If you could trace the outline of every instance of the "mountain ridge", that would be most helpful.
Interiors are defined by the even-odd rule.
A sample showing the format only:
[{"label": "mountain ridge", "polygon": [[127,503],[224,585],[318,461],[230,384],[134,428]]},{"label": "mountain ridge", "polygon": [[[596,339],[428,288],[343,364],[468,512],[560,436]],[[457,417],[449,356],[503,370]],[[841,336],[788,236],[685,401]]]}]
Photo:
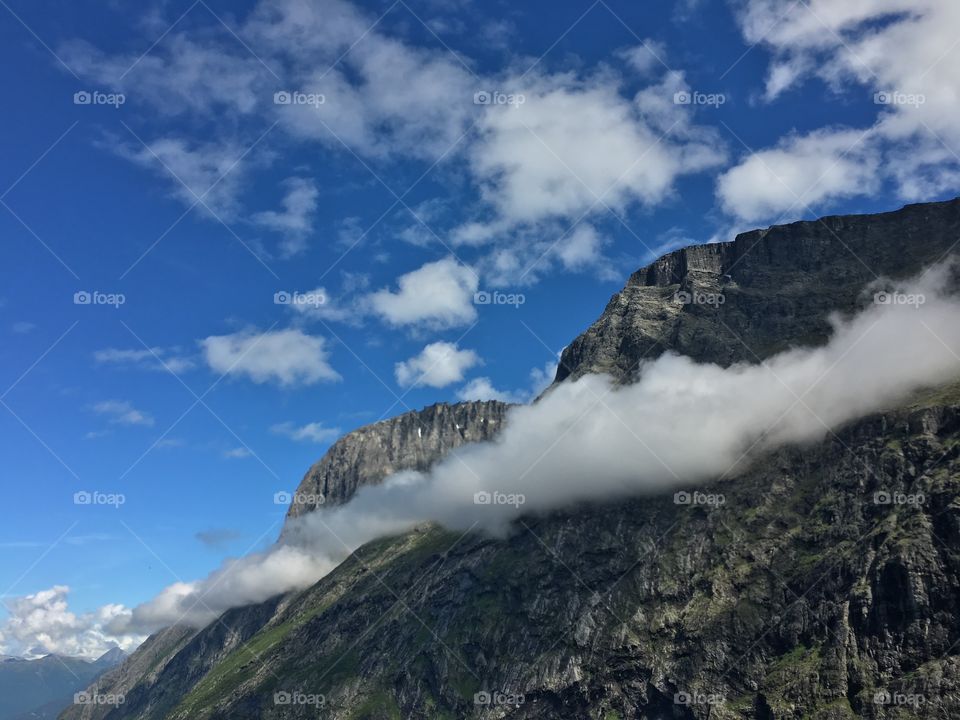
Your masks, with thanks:
[{"label": "mountain ridge", "polygon": [[[820,443],[780,449],[711,491],[727,494],[723,510],[678,505],[666,494],[606,506],[597,504],[520,521],[506,540],[427,527],[367,544],[310,589],[230,611],[207,628],[162,631],[116,671],[130,688],[131,702],[103,714],[67,709],[63,719],[315,717],[310,707],[272,704],[273,692],[321,693],[333,718],[455,717],[580,718],[853,718],[939,717],[959,711],[960,662],[950,651],[960,640],[960,502],[960,392],[954,384],[900,407],[853,421]],[[639,363],[669,350],[723,365],[759,361],[789,346],[823,344],[832,312],[853,313],[871,300],[867,292],[880,275],[900,279],[945,256],[960,238],[960,199],[870,216],[837,216],[742,234],[733,242],[674,251],[634,273],[599,318],[564,351],[556,383],[603,371],[627,383]],[[381,482],[385,465],[348,463],[350,478],[331,487],[332,477],[313,470],[306,475],[300,489],[332,492],[332,502],[344,502],[361,484]],[[929,505],[905,508],[869,502],[879,492],[929,496]],[[723,295],[723,302],[702,305],[678,300],[679,293]],[[892,698],[924,696],[920,707],[874,701],[884,691]],[[676,702],[678,697],[722,697],[723,703]],[[497,704],[501,695],[524,701]],[[137,661],[150,670],[131,671]]]}]

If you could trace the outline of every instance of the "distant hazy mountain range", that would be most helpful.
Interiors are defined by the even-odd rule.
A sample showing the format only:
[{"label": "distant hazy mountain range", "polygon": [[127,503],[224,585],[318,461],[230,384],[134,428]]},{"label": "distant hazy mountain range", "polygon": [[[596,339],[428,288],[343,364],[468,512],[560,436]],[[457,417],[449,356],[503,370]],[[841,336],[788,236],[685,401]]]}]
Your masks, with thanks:
[{"label": "distant hazy mountain range", "polygon": [[73,695],[88,686],[107,670],[122,662],[127,654],[115,647],[94,661],[81,658],[55,655],[48,655],[34,660],[5,656],[0,657],[0,720],[38,720],[53,718],[73,701]]}]

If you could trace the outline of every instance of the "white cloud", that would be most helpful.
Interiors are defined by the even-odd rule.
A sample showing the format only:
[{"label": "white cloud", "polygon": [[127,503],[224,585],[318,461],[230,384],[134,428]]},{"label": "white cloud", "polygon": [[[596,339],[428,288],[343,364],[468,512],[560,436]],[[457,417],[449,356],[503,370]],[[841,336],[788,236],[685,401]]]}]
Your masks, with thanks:
[{"label": "white cloud", "polygon": [[244,447],[238,447],[223,451],[222,456],[226,459],[244,459],[252,456],[252,452],[248,449]]},{"label": "white cloud", "polygon": [[478,400],[479,401],[496,400],[509,403],[526,403],[536,398],[548,387],[552,384],[558,366],[557,362],[550,362],[541,368],[533,368],[530,372],[530,387],[513,391],[501,390],[496,388],[488,377],[482,377],[474,378],[457,391],[457,399],[464,401]]},{"label": "white cloud", "polygon": [[307,385],[322,381],[335,381],[340,379],[339,375],[329,364],[325,338],[308,335],[297,329],[263,332],[245,331],[223,336],[210,336],[200,342],[206,361],[212,370],[223,375],[246,376],[257,383],[276,382],[283,386]]},{"label": "white cloud", "polygon": [[125,633],[116,634],[107,630],[106,626],[129,615],[129,611],[119,605],[106,605],[91,613],[77,615],[68,608],[69,586],[58,585],[29,595],[4,600],[9,615],[0,625],[0,653],[35,658],[51,653],[69,656],[80,656],[92,659],[98,657],[113,647],[119,647],[129,653],[145,639],[145,635]]},{"label": "white cloud", "polygon": [[196,205],[203,214],[207,207],[225,221],[234,219],[240,211],[239,195],[249,163],[249,156],[243,160],[245,149],[231,143],[198,143],[175,137],[166,137],[146,142],[149,148],[140,144],[113,142],[106,146],[124,157],[143,167],[151,170],[171,184],[173,196],[189,207]]},{"label": "white cloud", "polygon": [[[471,171],[482,187],[482,196],[497,214],[486,233],[489,238],[520,224],[606,212],[606,205],[621,212],[634,201],[650,206],[664,199],[671,191],[677,177],[717,165],[723,158],[715,138],[689,124],[687,109],[672,105],[674,87],[681,88],[682,76],[672,74],[650,90],[662,99],[654,113],[647,94],[632,102],[621,94],[619,77],[603,73],[584,80],[569,73],[503,81],[501,86],[526,97],[522,105],[486,105],[479,123],[480,137],[469,149]],[[467,224],[453,238],[458,241],[476,243],[486,238],[476,225]],[[672,132],[665,138],[660,127],[665,112],[672,114]]]},{"label": "white cloud", "polygon": [[664,44],[647,38],[640,44],[618,50],[616,54],[630,66],[632,70],[644,77],[653,71],[658,71],[664,67],[663,59],[666,55],[666,48]]},{"label": "white cloud", "polygon": [[399,289],[395,292],[385,288],[367,296],[366,300],[372,312],[389,324],[395,326],[422,326],[434,329],[443,329],[467,324],[474,321],[477,315],[473,302],[479,279],[472,269],[458,263],[454,258],[446,258],[426,265],[397,278]]},{"label": "white cloud", "polygon": [[340,428],[336,427],[331,428],[325,426],[320,422],[312,422],[301,426],[297,426],[291,422],[285,422],[272,426],[271,431],[278,434],[283,435],[297,441],[307,441],[320,444],[328,442],[333,440],[340,436],[341,432]]},{"label": "white cloud", "polygon": [[75,41],[65,44],[58,52],[75,72],[99,84],[126,93],[129,102],[133,97],[150,104],[163,115],[180,114],[188,110],[205,113],[229,111],[250,114],[272,98],[267,95],[265,86],[272,78],[257,59],[247,54],[226,52],[212,41],[195,42],[186,34],[172,32],[151,52],[141,57],[142,53],[107,55],[84,41]]},{"label": "white cloud", "polygon": [[311,180],[292,176],[284,182],[287,192],[282,202],[283,211],[265,211],[254,214],[251,219],[255,224],[283,234],[285,239],[281,247],[282,253],[286,258],[299,253],[306,248],[306,236],[312,232],[319,193],[315,183]]},{"label": "white cloud", "polygon": [[480,362],[480,357],[473,350],[461,350],[456,343],[436,342],[425,346],[419,354],[395,365],[395,376],[398,384],[404,387],[413,386],[427,386],[440,388],[462,380],[466,371]]},{"label": "white cloud", "polygon": [[99,402],[93,406],[93,410],[97,413],[108,417],[111,423],[126,425],[141,425],[152,426],[154,422],[153,418],[148,414],[133,407],[129,402],[113,400],[108,400]]},{"label": "white cloud", "polygon": [[99,364],[153,370],[167,370],[177,373],[186,371],[194,367],[195,363],[192,358],[181,355],[179,348],[168,348],[155,347],[148,349],[132,349],[106,348],[94,352],[94,361]]},{"label": "white cloud", "polygon": [[[960,174],[960,160],[943,146],[960,147],[960,129],[955,120],[960,112],[960,76],[955,71],[957,59],[956,27],[960,26],[960,5],[952,0],[862,0],[846,3],[818,0],[790,5],[773,0],[746,0],[739,16],[746,42],[765,46],[773,54],[766,83],[766,100],[772,101],[810,77],[819,78],[838,94],[861,104],[875,104],[875,123],[860,129],[821,129],[801,138],[783,139],[776,148],[753,154],[725,175],[717,190],[726,208],[746,219],[774,216],[793,202],[761,188],[764,172],[754,160],[769,154],[783,161],[776,174],[789,178],[816,181],[814,169],[839,159],[837,166],[810,191],[806,202],[872,194],[882,181],[893,180],[901,199],[913,201],[955,190]],[[868,130],[871,135],[860,150],[840,160],[839,145]],[[789,168],[797,163],[801,178],[790,178]],[[762,198],[752,202],[745,196],[758,188]],[[867,163],[862,171],[856,166]]]},{"label": "white cloud", "polygon": [[879,164],[880,158],[875,145],[863,133],[850,130],[824,130],[803,136],[786,138],[776,147],[750,154],[737,165],[720,176],[717,183],[717,193],[723,207],[729,213],[745,221],[772,220],[782,213],[804,214],[808,205],[834,199],[877,192],[880,181]]},{"label": "white cloud", "polygon": [[514,392],[496,389],[489,377],[478,377],[471,380],[456,392],[456,397],[462,401],[489,401],[494,400],[509,403],[517,403],[525,401],[522,397]]}]

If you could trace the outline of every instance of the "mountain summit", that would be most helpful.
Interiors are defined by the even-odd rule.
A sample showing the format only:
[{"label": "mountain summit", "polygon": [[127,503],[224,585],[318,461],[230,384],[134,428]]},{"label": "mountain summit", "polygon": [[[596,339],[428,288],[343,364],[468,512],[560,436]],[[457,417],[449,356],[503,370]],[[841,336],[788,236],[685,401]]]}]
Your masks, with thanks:
[{"label": "mountain summit", "polygon": [[[63,720],[293,718],[507,718],[844,719],[960,716],[960,502],[960,383],[950,384],[854,421],[818,442],[768,451],[734,477],[721,477],[691,492],[715,502],[694,502],[689,491],[584,506],[517,521],[506,538],[429,526],[367,544],[314,586],[255,605],[232,609],[204,629],[173,627],[157,633],[99,685],[126,697],[119,707],[75,706],[62,713]],[[556,383],[603,371],[627,384],[643,361],[670,351],[726,367],[737,362],[760,363],[786,348],[822,345],[829,335],[831,313],[852,313],[872,301],[871,288],[882,279],[902,279],[946,257],[960,238],[960,200],[875,215],[831,217],[746,233],[733,242],[677,250],[633,274],[596,322],[565,350]],[[503,404],[467,404],[429,408],[346,435],[307,475],[299,490],[342,503],[364,484],[377,484],[397,469],[424,468],[464,442],[489,440],[509,417]]]}]

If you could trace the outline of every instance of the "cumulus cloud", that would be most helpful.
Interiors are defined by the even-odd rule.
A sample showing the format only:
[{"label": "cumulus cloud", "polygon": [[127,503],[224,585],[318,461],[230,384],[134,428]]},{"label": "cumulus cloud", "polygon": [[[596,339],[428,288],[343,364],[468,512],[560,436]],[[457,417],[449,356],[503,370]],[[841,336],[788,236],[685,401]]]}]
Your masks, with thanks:
[{"label": "cumulus cloud", "polygon": [[137,409],[130,403],[126,401],[109,400],[99,402],[93,406],[93,410],[99,414],[108,417],[111,423],[125,425],[143,425],[150,426],[154,424],[153,418],[147,413]]},{"label": "cumulus cloud", "polygon": [[436,342],[425,346],[419,354],[395,365],[395,376],[398,384],[404,387],[413,386],[427,386],[439,388],[461,381],[465,372],[480,362],[480,357],[472,350],[461,350],[456,343]]},{"label": "cumulus cloud", "polygon": [[530,372],[530,387],[511,391],[497,389],[489,377],[478,377],[471,380],[457,391],[457,399],[464,401],[476,400],[481,401],[495,400],[511,403],[524,403],[533,400],[551,385],[556,374],[558,362],[550,362],[541,368],[533,368]]},{"label": "cumulus cloud", "polygon": [[276,382],[282,386],[307,385],[323,381],[337,381],[341,377],[329,364],[325,338],[308,335],[298,329],[286,329],[276,331],[259,332],[251,330],[220,336],[210,336],[200,342],[208,366],[214,371],[223,375],[245,376],[257,383]]},{"label": "cumulus cloud", "polygon": [[[766,100],[771,102],[812,76],[825,82],[834,92],[875,107],[875,122],[863,128],[822,128],[804,136],[782,140],[776,147],[750,154],[718,182],[718,196],[727,211],[749,221],[771,217],[795,207],[794,215],[805,209],[795,198],[805,193],[806,204],[873,194],[883,180],[892,181],[902,199],[913,201],[955,189],[960,176],[960,160],[944,146],[955,147],[960,143],[960,130],[954,120],[960,112],[960,78],[955,71],[957,46],[955,29],[960,21],[960,5],[950,0],[865,0],[854,3],[838,3],[822,0],[792,4],[783,0],[749,0],[743,4],[739,19],[747,42],[764,46],[773,54],[766,83]],[[859,149],[844,155],[843,149],[860,134],[866,136]]]},{"label": "cumulus cloud", "polygon": [[291,422],[285,422],[271,426],[271,431],[297,441],[306,441],[316,443],[325,443],[336,439],[342,433],[339,427],[326,427],[322,422],[313,422],[298,426]]},{"label": "cumulus cloud", "polygon": [[[871,303],[854,318],[833,317],[833,335],[825,347],[788,350],[759,365],[739,364],[727,369],[669,354],[642,367],[637,383],[619,387],[607,376],[589,376],[556,386],[535,404],[512,409],[504,430],[491,442],[461,447],[426,472],[399,472],[380,485],[364,487],[344,506],[323,509],[299,518],[285,535],[285,544],[229,563],[204,580],[172,586],[137,609],[118,629],[153,627],[172,622],[200,600],[203,604],[187,614],[189,622],[204,623],[229,606],[259,601],[276,593],[309,585],[341,561],[350,551],[375,538],[403,531],[423,521],[436,521],[452,528],[471,528],[475,523],[496,533],[521,514],[544,512],[580,502],[603,500],[695,485],[740,467],[744,454],[768,450],[786,443],[816,441],[846,422],[899,401],[921,388],[955,380],[960,374],[960,300],[945,291],[957,283],[944,266],[896,289],[923,298],[923,304]],[[524,495],[523,504],[474,502],[478,492]]]},{"label": "cumulus cloud", "polygon": [[265,211],[254,214],[251,219],[255,224],[283,234],[285,239],[281,247],[282,253],[286,258],[299,253],[306,249],[306,237],[312,230],[319,192],[314,181],[303,178],[291,177],[284,182],[287,192],[282,202],[283,211]]},{"label": "cumulus cloud", "polygon": [[478,317],[473,302],[479,283],[476,273],[470,268],[459,263],[454,258],[445,258],[427,264],[398,278],[396,291],[383,289],[368,295],[366,300],[372,312],[389,324],[395,326],[422,326],[434,329],[445,329],[471,323]]},{"label": "cumulus cloud", "polygon": [[119,605],[106,605],[91,613],[77,614],[70,610],[68,602],[69,586],[58,585],[29,595],[7,599],[4,604],[9,615],[0,625],[0,653],[34,658],[49,654],[96,658],[115,646],[129,652],[136,648],[145,638],[145,634],[115,633],[108,630],[107,626],[127,616],[130,612]]},{"label": "cumulus cloud", "polygon": [[717,193],[722,205],[727,212],[745,221],[753,222],[770,218],[789,211],[803,212],[807,205],[825,200],[877,192],[881,181],[879,167],[880,157],[876,148],[862,132],[826,130],[783,139],[777,147],[749,154],[742,162],[718,178]]},{"label": "cumulus cloud", "polygon": [[[672,103],[673,89],[682,89],[682,76],[672,74],[633,102],[621,95],[619,78],[604,73],[584,79],[570,73],[503,80],[502,86],[526,98],[520,105],[487,105],[479,123],[480,137],[469,149],[471,171],[482,187],[482,196],[495,212],[496,220],[488,226],[472,224],[463,227],[453,240],[476,243],[521,224],[605,212],[607,206],[621,212],[632,202],[650,205],[665,199],[677,177],[715,166],[724,158],[716,138],[705,130],[694,128]],[[660,126],[666,112],[673,116],[671,133],[664,133]],[[654,94],[661,100],[655,107],[648,101]]]}]

